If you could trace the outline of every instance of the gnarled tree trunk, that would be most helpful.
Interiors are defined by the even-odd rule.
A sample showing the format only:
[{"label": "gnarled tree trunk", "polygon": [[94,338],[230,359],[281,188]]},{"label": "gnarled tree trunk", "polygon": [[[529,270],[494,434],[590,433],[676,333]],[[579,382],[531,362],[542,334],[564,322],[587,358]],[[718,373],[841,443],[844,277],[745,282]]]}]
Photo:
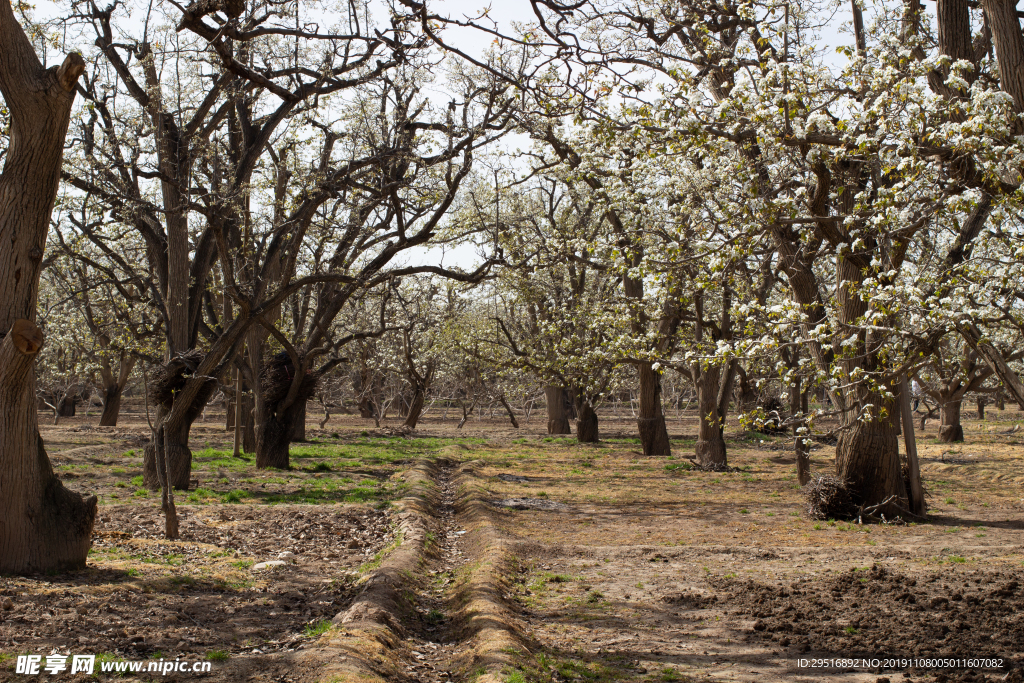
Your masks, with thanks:
[{"label": "gnarled tree trunk", "polygon": [[[871,419],[854,419],[848,429],[840,434],[836,449],[836,475],[850,483],[850,490],[856,504],[875,505],[896,496],[892,502],[906,510],[909,503],[898,450],[898,439],[901,427],[898,421],[899,412],[895,402],[876,394],[863,403],[873,403]],[[899,509],[892,503],[878,510],[891,518],[899,514]],[[886,416],[879,416],[882,408],[886,411]]]},{"label": "gnarled tree trunk", "polygon": [[412,398],[404,425],[410,429],[415,429],[422,413],[425,403],[425,392],[421,386],[415,385]]},{"label": "gnarled tree trunk", "polygon": [[564,391],[562,387],[550,385],[544,388],[548,421],[547,426],[549,434],[570,434],[571,432],[569,421],[565,410]]},{"label": "gnarled tree trunk", "polygon": [[[172,403],[158,405],[155,424],[158,424],[156,444],[148,443],[144,449],[143,472],[144,485],[152,490],[161,489],[165,470],[170,473],[171,483],[174,489],[187,491],[190,485],[192,453],[188,445],[191,427],[201,414],[217,385],[216,380],[211,378],[203,386],[189,406],[176,406]],[[159,466],[162,457],[167,457],[166,469]],[[172,411],[175,407],[180,408],[175,416]]]},{"label": "gnarled tree trunk", "polygon": [[701,468],[712,470],[725,468],[727,464],[727,454],[724,439],[724,421],[719,413],[718,399],[721,377],[721,366],[713,365],[706,368],[695,367],[692,372],[698,397],[698,438],[695,448],[696,461]]},{"label": "gnarled tree trunk", "polygon": [[138,359],[121,351],[118,373],[115,377],[110,366],[109,358],[104,357],[101,367],[101,373],[103,384],[103,409],[99,424],[101,426],[116,426],[119,415],[123,390]]},{"label": "gnarled tree trunk", "polygon": [[599,435],[599,428],[598,417],[590,401],[584,398],[579,398],[577,412],[578,414],[576,427],[577,429],[577,441],[580,443],[596,443],[600,440]]},{"label": "gnarled tree trunk", "polygon": [[301,419],[304,424],[307,401],[315,392],[319,376],[305,367],[305,361],[300,360],[298,369],[290,357],[282,353],[267,362],[260,377],[261,388],[257,395],[256,422],[256,468],[271,468],[286,469],[290,468],[289,445]]},{"label": "gnarled tree trunk", "polygon": [[14,16],[9,0],[0,0],[0,89],[10,114],[10,140],[0,181],[0,333],[5,334],[0,345],[0,573],[20,574],[55,571],[85,567],[98,501],[67,490],[53,472],[37,427],[34,361],[44,337],[35,322],[39,275],[47,233],[56,193],[75,85],[85,66],[79,54],[69,55],[58,69],[44,69]]},{"label": "gnarled tree trunk", "polygon": [[306,442],[306,423],[307,401],[303,400],[300,405],[293,421],[293,428],[290,437],[291,442]]},{"label": "gnarled tree trunk", "polygon": [[644,455],[671,455],[671,449],[664,415],[662,410],[660,373],[648,363],[640,363],[639,368],[638,415],[638,429]]},{"label": "gnarled tree trunk", "polygon": [[123,387],[116,385],[104,388],[103,401],[103,410],[101,414],[99,426],[116,426],[119,415],[123,391]]},{"label": "gnarled tree trunk", "polygon": [[58,403],[56,412],[58,417],[75,417],[78,400],[78,396],[77,392],[69,392],[63,396]]},{"label": "gnarled tree trunk", "polygon": [[938,435],[941,441],[948,443],[960,442],[964,441],[964,435],[960,416],[961,412],[962,400],[958,398],[948,400],[940,406],[940,425]]},{"label": "gnarled tree trunk", "polygon": [[289,445],[300,415],[305,416],[297,400],[287,407],[273,405],[266,401],[261,401],[262,405],[257,407],[257,420],[258,424],[256,450],[256,464],[259,469],[267,468],[288,469],[290,465]]}]

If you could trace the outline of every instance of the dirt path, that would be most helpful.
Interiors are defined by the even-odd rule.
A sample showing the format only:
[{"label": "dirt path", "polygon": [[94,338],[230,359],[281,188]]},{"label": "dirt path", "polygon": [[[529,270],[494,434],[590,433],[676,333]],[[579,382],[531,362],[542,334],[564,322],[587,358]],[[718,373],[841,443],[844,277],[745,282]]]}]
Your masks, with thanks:
[{"label": "dirt path", "polygon": [[455,588],[458,574],[467,561],[461,540],[466,531],[458,526],[455,509],[456,489],[454,481],[457,467],[446,461],[439,464],[433,478],[439,493],[439,504],[435,510],[433,536],[428,549],[429,564],[425,566],[413,600],[420,618],[419,623],[404,640],[403,645],[410,655],[405,670],[411,679],[424,683],[445,683],[458,680],[454,672],[458,669],[457,660],[465,651],[465,644],[461,642],[458,624],[454,623],[450,615],[455,611]]}]

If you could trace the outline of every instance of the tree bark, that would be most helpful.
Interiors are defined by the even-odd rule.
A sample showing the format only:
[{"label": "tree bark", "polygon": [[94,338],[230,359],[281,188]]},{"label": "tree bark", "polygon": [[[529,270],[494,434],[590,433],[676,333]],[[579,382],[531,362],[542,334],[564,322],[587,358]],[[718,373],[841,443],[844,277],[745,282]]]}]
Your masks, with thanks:
[{"label": "tree bark", "polygon": [[262,469],[267,468],[290,469],[289,445],[296,428],[296,424],[301,415],[304,419],[304,401],[296,401],[288,407],[283,409],[272,410],[270,406],[264,406],[267,413],[263,419],[258,419],[257,441],[256,448],[256,467]]},{"label": "tree bark", "polygon": [[9,0],[0,0],[0,90],[10,115],[10,137],[0,181],[0,331],[5,335],[0,345],[0,573],[19,574],[81,568],[85,565],[96,513],[97,499],[68,491],[54,475],[37,427],[36,389],[33,363],[44,338],[35,323],[39,277],[50,219],[58,187],[65,141],[76,84],[86,65],[80,55],[69,54],[59,68],[43,69],[26,35],[16,21]]},{"label": "tree bark", "polygon": [[28,320],[18,319],[0,344],[0,443],[3,457],[3,475],[0,479],[0,573],[19,574],[84,568],[91,541],[91,535],[96,513],[97,499],[93,496],[86,498],[67,490],[53,472],[42,441],[37,430],[33,362],[43,341],[42,333],[36,325]]},{"label": "tree bark", "polygon": [[[501,403],[505,409],[509,417],[511,423],[513,427],[517,429],[519,428],[519,424],[514,411],[508,402],[503,392],[499,398]],[[528,420],[528,413],[527,418]]]},{"label": "tree bark", "polygon": [[306,424],[307,400],[302,400],[293,421],[293,428],[290,437],[291,442],[306,442]]},{"label": "tree bark", "polygon": [[118,420],[122,397],[123,387],[116,385],[105,387],[103,398],[103,410],[100,419],[99,426],[116,426]]},{"label": "tree bark", "polygon": [[964,436],[960,418],[962,402],[960,399],[946,401],[940,408],[940,425],[938,435],[940,440],[947,443],[960,442],[964,442]]},{"label": "tree bark", "polygon": [[797,433],[798,427],[794,427],[795,437],[795,451],[798,481],[801,486],[808,484],[811,480],[809,455],[806,436]]},{"label": "tree bark", "polygon": [[69,392],[62,397],[58,403],[57,410],[57,417],[75,417],[78,398],[78,394]]},{"label": "tree bark", "polygon": [[103,384],[103,409],[99,424],[101,426],[116,426],[120,410],[122,395],[131,373],[137,362],[136,358],[122,351],[120,355],[118,373],[116,377],[112,373],[108,357],[104,356],[101,368],[101,373]]},{"label": "tree bark", "polygon": [[999,70],[1000,88],[1013,98],[1017,113],[1024,112],[1024,42],[1014,0],[982,0],[982,7],[992,34]]},{"label": "tree bark", "polygon": [[[157,442],[146,445],[144,452],[143,473],[144,485],[151,490],[161,489],[165,471],[170,473],[173,487],[179,490],[188,490],[190,482],[192,453],[188,445],[191,423],[169,423],[164,421],[157,431]],[[157,422],[159,423],[166,413],[158,407]]]},{"label": "tree bark", "polygon": [[550,385],[544,387],[545,397],[547,409],[548,423],[548,434],[570,434],[571,432],[569,421],[565,413],[565,405],[563,387]]},{"label": "tree bark", "polygon": [[985,412],[986,400],[982,397],[978,397],[976,401],[977,408],[978,412],[978,419],[984,422],[985,418]]},{"label": "tree bark", "polygon": [[412,400],[408,410],[408,414],[404,423],[404,426],[410,429],[415,429],[423,410],[425,403],[425,392],[421,386],[415,385]]},{"label": "tree bark", "polygon": [[921,476],[912,416],[910,393],[906,375],[902,375],[900,379],[899,391],[900,399],[900,412],[905,448],[907,456],[907,473],[910,510],[913,514],[923,517],[927,511]]},{"label": "tree bark", "polygon": [[698,438],[695,450],[696,460],[699,467],[709,470],[721,470],[727,466],[727,454],[723,431],[723,421],[719,412],[718,397],[721,378],[721,367],[715,364],[703,369],[697,365],[692,369],[697,393],[699,422],[698,427]]},{"label": "tree bark", "polygon": [[[856,504],[876,505],[896,495],[896,502],[900,507],[907,508],[908,499],[900,462],[898,447],[899,424],[895,402],[876,394],[863,401],[874,405],[872,416],[866,420],[854,420],[848,429],[839,436],[836,451],[836,474],[849,483],[851,494]],[[900,510],[891,503],[878,511],[889,517],[896,517]],[[879,416],[882,409],[886,409],[887,415]]]},{"label": "tree bark", "polygon": [[318,377],[315,373],[309,372],[303,361],[299,359],[299,367],[295,367],[295,360],[289,357],[286,361],[276,357],[270,362],[266,363],[259,380],[260,388],[257,393],[256,424],[256,468],[290,469],[289,446],[301,423],[303,432],[308,399],[315,394]]},{"label": "tree bark", "polygon": [[[242,438],[242,407],[243,403],[241,399],[242,393],[242,373],[240,369],[236,367],[235,372],[235,387],[234,391],[235,399],[233,410],[229,412],[229,419],[233,424],[229,425],[233,430],[233,457],[240,457],[242,446],[241,442]],[[232,416],[230,412],[234,413]]]},{"label": "tree bark", "polygon": [[[156,443],[147,444],[144,451],[143,471],[144,485],[151,490],[160,489],[164,470],[171,472],[171,482],[174,489],[187,491],[190,485],[192,453],[188,445],[191,427],[201,413],[217,385],[217,381],[211,377],[199,389],[189,404],[178,405],[179,401],[185,401],[186,392],[181,391],[172,405],[159,405],[156,413],[157,435]],[[160,458],[167,458],[166,467],[160,467]],[[159,454],[157,448],[162,450]]]},{"label": "tree bark", "polygon": [[641,363],[639,367],[638,416],[638,430],[644,455],[655,456],[666,456],[671,455],[671,449],[661,402],[661,374],[648,363]]},{"label": "tree bark", "polygon": [[589,401],[583,400],[580,404],[578,411],[577,425],[577,441],[580,443],[595,443],[599,442],[599,428],[598,417],[593,407]]}]

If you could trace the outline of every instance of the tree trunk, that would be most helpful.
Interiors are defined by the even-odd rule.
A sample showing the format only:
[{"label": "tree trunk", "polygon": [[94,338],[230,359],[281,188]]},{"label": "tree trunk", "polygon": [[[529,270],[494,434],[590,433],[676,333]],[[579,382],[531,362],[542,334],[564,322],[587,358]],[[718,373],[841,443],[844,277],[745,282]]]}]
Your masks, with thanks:
[{"label": "tree trunk", "polygon": [[639,405],[638,430],[644,454],[650,456],[671,455],[671,449],[664,415],[662,411],[660,373],[652,368],[650,364],[644,363],[639,365],[639,382],[638,401]]},{"label": "tree trunk", "polygon": [[57,417],[75,417],[78,397],[77,393],[68,393],[60,399],[57,408]]},{"label": "tree trunk", "polygon": [[583,400],[578,410],[577,427],[577,441],[580,443],[595,443],[599,441],[599,437],[598,418],[596,412],[590,402]]},{"label": "tree trunk", "polygon": [[21,574],[83,568],[91,542],[91,535],[96,513],[97,499],[93,496],[86,498],[67,490],[53,472],[42,441],[37,430],[33,362],[44,338],[36,324],[19,318],[0,344],[0,443],[3,457],[3,475],[0,479],[0,573]]},{"label": "tree trunk", "polygon": [[790,412],[789,417],[795,417],[800,413],[802,408],[801,401],[802,392],[801,391],[801,378],[797,377],[793,378],[789,387],[789,394],[788,399]]},{"label": "tree trunk", "polygon": [[[893,496],[900,507],[907,508],[908,500],[899,455],[898,437],[899,433],[898,412],[895,402],[874,394],[863,402],[875,405],[873,418],[866,421],[855,419],[849,428],[840,434],[836,449],[836,475],[848,482],[855,504],[869,506],[879,504]],[[899,509],[892,504],[879,508],[879,512],[891,518],[899,515]],[[884,407],[888,414],[884,417],[879,417],[879,410]]]},{"label": "tree trunk", "polygon": [[986,400],[982,397],[978,397],[976,402],[977,406],[978,414],[978,419],[984,422],[985,418],[985,412]]},{"label": "tree trunk", "polygon": [[[499,398],[509,417],[512,426],[517,429],[520,427],[514,411],[508,402],[503,392]],[[526,417],[527,421],[529,418],[529,414],[527,411]]]},{"label": "tree trunk", "polygon": [[756,407],[758,400],[758,392],[750,381],[746,372],[742,366],[737,364],[736,372],[739,379],[737,389],[737,401],[740,412],[745,412]]},{"label": "tree trunk", "polygon": [[414,389],[412,400],[408,410],[408,414],[404,423],[404,426],[410,429],[415,429],[422,413],[425,402],[425,393],[422,387],[417,385]]},{"label": "tree trunk", "polygon": [[808,484],[811,480],[809,455],[808,448],[808,441],[805,436],[797,432],[799,427],[794,426],[795,440],[795,450],[798,481],[801,486]]},{"label": "tree trunk", "polygon": [[994,44],[999,71],[1000,88],[1014,99],[1016,113],[1024,112],[1024,42],[1016,9],[1016,3],[1005,0],[982,0],[982,5],[987,23],[992,32],[992,39]]},{"label": "tree trunk", "polygon": [[262,469],[269,468],[290,469],[289,445],[296,428],[296,424],[300,417],[305,418],[304,401],[296,400],[289,408],[273,411],[271,406],[264,405],[265,416],[257,420],[256,467]]},{"label": "tree trunk", "polygon": [[[153,491],[161,487],[164,469],[171,473],[171,483],[174,489],[186,490],[190,487],[192,453],[188,445],[191,427],[203,411],[218,383],[215,378],[209,378],[200,385],[191,402],[179,405],[179,401],[186,401],[184,394],[194,395],[183,390],[178,392],[176,397],[170,405],[159,404],[157,408],[156,421],[157,436],[156,443],[151,443],[145,446],[143,468],[143,484]],[[159,467],[160,457],[167,457],[166,468]],[[158,455],[156,448],[162,449]]]},{"label": "tree trunk", "polygon": [[39,277],[51,214],[58,187],[65,141],[76,84],[86,65],[80,55],[70,54],[58,68],[44,69],[15,18],[9,0],[0,0],[0,89],[9,113],[10,135],[0,182],[0,333],[5,334],[0,345],[0,574],[44,573],[85,567],[98,501],[67,490],[54,475],[38,430],[34,362],[44,337],[35,322]]},{"label": "tree trunk", "polygon": [[718,399],[721,375],[721,366],[713,365],[706,368],[697,368],[695,386],[697,393],[699,422],[698,427],[698,438],[695,449],[696,461],[700,468],[710,470],[721,470],[727,467],[727,456],[723,433],[723,422],[719,412]]},{"label": "tree trunk", "polygon": [[923,485],[921,480],[920,467],[913,424],[910,392],[906,375],[902,375],[899,384],[901,422],[907,459],[907,483],[910,507],[910,511],[914,514],[923,517],[927,511]]},{"label": "tree trunk", "polygon": [[243,453],[254,453],[256,449],[256,436],[255,425],[254,402],[253,398],[250,394],[243,396],[242,413],[242,449]]},{"label": "tree trunk", "polygon": [[289,446],[301,423],[303,435],[307,402],[315,394],[318,375],[308,370],[302,362],[296,368],[291,358],[282,358],[280,354],[271,361],[266,363],[260,377],[260,389],[256,392],[256,468],[290,469]]},{"label": "tree trunk", "polygon": [[958,399],[956,400],[947,400],[940,408],[940,425],[938,435],[940,440],[947,443],[960,442],[964,441],[963,429],[961,424],[960,417],[962,401]]},{"label": "tree trunk", "polygon": [[293,420],[293,427],[290,438],[292,442],[306,442],[306,423],[307,401],[303,399]]},{"label": "tree trunk", "polygon": [[233,423],[229,427],[233,429],[233,457],[240,457],[242,446],[241,442],[242,438],[242,402],[240,398],[242,394],[242,375],[241,370],[236,368],[235,373],[235,383],[234,394],[236,398],[232,411],[233,415],[229,414],[229,421]]},{"label": "tree trunk", "polygon": [[369,397],[363,397],[359,399],[358,408],[361,418],[370,419],[377,417],[375,404],[371,401]]},{"label": "tree trunk", "polygon": [[103,409],[99,424],[101,426],[116,426],[118,420],[123,392],[133,369],[138,360],[122,351],[120,354],[118,372],[116,378],[110,369],[109,358],[104,356],[101,368],[101,375],[103,383]]},{"label": "tree trunk", "polygon": [[565,410],[564,392],[562,387],[549,385],[544,387],[545,396],[547,408],[548,424],[548,434],[570,434],[571,432],[569,421],[566,415]]},{"label": "tree trunk", "polygon": [[103,410],[100,419],[99,426],[116,426],[118,420],[121,403],[123,387],[115,385],[104,388],[103,403]]},{"label": "tree trunk", "polygon": [[[167,458],[166,469],[170,474],[173,488],[180,490],[188,490],[190,483],[192,453],[188,445],[191,423],[169,424],[165,422],[157,429],[157,443],[147,444],[144,451],[143,478],[144,485],[151,490],[158,490],[162,486],[164,472],[160,465],[163,458]],[[162,407],[157,411],[157,421],[160,422],[163,416]],[[160,448],[160,453],[156,453],[156,448]],[[169,454],[164,452],[168,448]]]}]

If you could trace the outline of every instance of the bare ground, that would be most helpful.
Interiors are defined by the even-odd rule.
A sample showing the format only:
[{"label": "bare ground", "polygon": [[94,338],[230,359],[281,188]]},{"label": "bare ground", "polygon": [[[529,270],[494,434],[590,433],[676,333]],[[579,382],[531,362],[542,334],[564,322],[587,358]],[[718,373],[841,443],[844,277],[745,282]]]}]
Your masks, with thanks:
[{"label": "bare ground", "polygon": [[[90,427],[95,418],[77,418],[43,430],[53,462],[68,486],[101,495],[101,510],[89,566],[84,572],[48,577],[0,577],[0,680],[31,680],[12,671],[15,654],[86,651],[111,659],[176,657],[211,660],[211,681],[308,681],[331,680],[464,681],[483,675],[510,681],[649,681],[698,680],[802,681],[1019,680],[1024,657],[1022,513],[1024,466],[1016,413],[991,411],[988,421],[965,421],[966,444],[938,444],[934,424],[918,437],[931,516],[920,524],[867,526],[807,519],[787,439],[729,430],[729,458],[739,472],[707,473],[686,469],[696,427],[690,414],[670,420],[675,458],[646,458],[639,454],[630,418],[602,415],[602,443],[588,446],[542,434],[539,418],[518,431],[497,420],[472,421],[462,430],[430,418],[410,437],[375,431],[371,422],[346,418],[309,433],[311,443],[293,445],[293,470],[258,472],[249,459],[232,459],[223,427],[198,424],[193,437],[195,489],[178,500],[184,516],[181,541],[162,540],[159,497],[140,488],[141,443],[149,429],[136,420],[116,429]],[[403,476],[415,463],[439,458],[451,464],[432,476],[437,495],[426,508],[430,535],[394,589],[413,607],[396,621],[394,637],[377,635],[371,647],[360,630],[329,620],[346,611],[400,542],[392,505],[408,492]],[[982,657],[1003,659],[995,669],[801,667],[800,659]],[[833,449],[821,443],[811,455],[814,471],[830,471]],[[256,570],[254,564],[280,558],[285,565]],[[340,657],[353,666],[331,666]]]}]

